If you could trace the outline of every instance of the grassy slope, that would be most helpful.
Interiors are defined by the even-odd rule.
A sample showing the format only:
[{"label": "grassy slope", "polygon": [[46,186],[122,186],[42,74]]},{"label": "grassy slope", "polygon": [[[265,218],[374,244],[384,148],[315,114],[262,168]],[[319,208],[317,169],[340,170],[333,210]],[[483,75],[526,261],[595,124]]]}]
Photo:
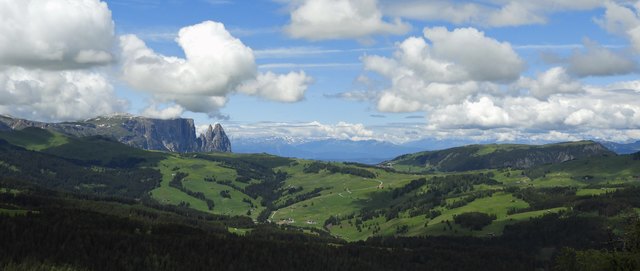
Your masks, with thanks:
[{"label": "grassy slope", "polygon": [[[438,208],[443,214],[430,220],[423,216],[410,217],[406,211],[397,218],[387,221],[381,216],[365,222],[359,232],[354,225],[355,219],[341,221],[341,225],[332,227],[330,232],[347,240],[363,240],[373,235],[373,228],[380,227],[379,235],[394,235],[398,226],[409,225],[407,236],[428,235],[466,235],[485,236],[489,234],[500,234],[504,226],[544,214],[564,210],[559,208],[507,215],[508,208],[527,208],[528,204],[500,190],[510,186],[535,187],[571,186],[579,188],[578,195],[596,195],[615,189],[614,184],[635,181],[640,173],[640,161],[634,161],[628,156],[603,157],[571,161],[555,165],[543,166],[530,171],[514,170],[481,170],[464,173],[492,173],[500,185],[475,185],[475,191],[491,190],[497,192],[491,197],[477,199],[462,207],[452,209]],[[236,181],[237,171],[219,162],[201,159],[194,155],[182,155],[143,151],[100,138],[71,138],[38,129],[26,129],[18,132],[0,133],[0,137],[11,143],[33,150],[42,151],[69,158],[105,161],[122,155],[142,158],[154,163],[164,176],[161,185],[149,194],[163,204],[177,205],[182,202],[189,203],[190,207],[202,211],[217,214],[246,215],[249,210],[253,219],[265,208],[259,205],[260,199],[252,199],[240,191],[225,185],[204,181],[205,177],[214,177],[219,181],[229,181],[241,188],[248,184]],[[281,158],[258,154],[207,154],[222,159],[238,159],[268,166],[288,173],[289,177],[283,185],[283,189],[302,187],[302,191],[290,195],[286,194],[275,202],[276,206],[283,204],[286,200],[311,191],[317,188],[322,188],[320,195],[277,210],[270,215],[273,222],[279,222],[291,218],[294,226],[323,229],[323,223],[329,216],[357,214],[362,207],[388,204],[388,200],[381,199],[377,196],[390,189],[402,187],[415,179],[443,174],[421,174],[393,173],[373,168],[365,168],[377,174],[375,180],[322,170],[318,173],[303,173],[304,167],[312,161],[296,160],[292,163],[283,163]],[[444,221],[452,221],[454,215],[470,211],[477,211],[496,214],[498,219],[480,231],[468,231],[452,223],[452,228],[445,227]],[[216,203],[212,211],[203,200],[193,197],[169,185],[173,175],[178,171],[190,174],[182,182],[185,188],[194,192],[201,192]],[[523,148],[523,145],[488,145],[478,149],[475,155],[486,155],[507,148],[514,149]],[[450,195],[446,202],[460,200],[464,195]],[[231,198],[223,198],[219,193],[224,190],[230,190]],[[256,206],[253,210],[243,199],[249,199]],[[595,183],[605,188],[586,187]],[[428,190],[426,186],[419,188],[418,192]],[[588,181],[582,177],[592,176]],[[378,188],[382,182],[384,189]]]},{"label": "grassy slope", "polygon": [[124,158],[129,158],[138,159],[152,164],[164,158],[164,154],[158,152],[146,151],[128,146],[118,142],[102,137],[96,136],[79,138],[68,136],[55,132],[38,128],[31,127],[21,130],[17,130],[0,132],[0,139],[3,139],[13,145],[22,147],[29,150],[38,151],[55,155],[59,157],[81,161],[86,161],[92,164],[101,165],[106,165],[115,160],[120,160]]},{"label": "grassy slope", "polygon": [[540,177],[540,181],[548,181],[557,182],[557,179],[584,180],[588,183],[625,183],[633,180],[640,176],[640,160],[633,160],[631,155],[622,155],[614,157],[596,157],[588,159],[579,159],[558,164],[541,166],[531,171],[531,176]]},{"label": "grassy slope", "polygon": [[59,133],[49,131],[37,128],[30,127],[22,130],[10,131],[4,131],[0,132],[0,139],[4,139],[11,144],[22,147],[26,149],[38,151],[65,144],[69,142],[69,138]]},{"label": "grassy slope", "polygon": [[[593,144],[596,144],[591,141],[578,141],[576,142],[570,142],[540,145],[502,144],[471,145],[436,151],[430,151],[408,154],[400,156],[386,163],[398,171],[418,173],[437,171],[457,171],[451,169],[468,168],[493,168],[496,166],[491,164],[497,161],[509,161],[510,156],[518,156],[541,151],[549,151],[554,152],[566,148],[570,151],[575,151],[577,147]],[[497,160],[493,162],[487,162],[491,160]],[[614,155],[612,152],[608,154]]]},{"label": "grassy slope", "polygon": [[[291,224],[298,226],[308,226],[321,228],[324,221],[333,215],[345,215],[356,212],[362,207],[362,202],[366,201],[370,198],[370,194],[379,190],[379,186],[381,181],[385,189],[402,186],[406,184],[417,177],[413,175],[388,173],[382,170],[370,170],[375,172],[379,176],[375,179],[370,179],[342,174],[332,174],[323,170],[317,174],[306,174],[302,172],[304,166],[309,161],[300,161],[299,165],[282,169],[293,176],[285,182],[287,185],[299,187],[301,185],[304,189],[301,193],[308,192],[316,188],[320,187],[329,189],[322,191],[320,196],[280,209],[272,216],[272,221],[276,222],[285,219],[292,218],[295,222]],[[308,220],[316,222],[318,224],[307,224]]]},{"label": "grassy slope", "polygon": [[[151,192],[152,196],[163,204],[177,205],[181,202],[186,202],[190,204],[190,207],[198,210],[217,214],[240,215],[245,215],[250,208],[248,204],[241,200],[248,199],[254,202],[254,206],[259,206],[259,202],[253,199],[239,191],[225,185],[204,181],[205,177],[209,177],[213,176],[220,181],[231,181],[235,184],[241,187],[247,185],[236,181],[237,174],[235,170],[223,167],[218,163],[201,159],[181,157],[178,155],[171,155],[169,158],[160,162],[158,167],[163,175],[162,185]],[[199,199],[192,197],[185,193],[175,188],[168,186],[175,172],[185,172],[189,174],[182,182],[185,188],[191,191],[204,193],[206,198],[214,201],[215,205],[213,211],[208,210],[206,203]],[[231,195],[230,199],[221,197],[220,192],[224,190],[229,190]],[[252,211],[252,215],[253,219],[263,208],[259,207]],[[174,171],[175,167],[180,169]]]}]

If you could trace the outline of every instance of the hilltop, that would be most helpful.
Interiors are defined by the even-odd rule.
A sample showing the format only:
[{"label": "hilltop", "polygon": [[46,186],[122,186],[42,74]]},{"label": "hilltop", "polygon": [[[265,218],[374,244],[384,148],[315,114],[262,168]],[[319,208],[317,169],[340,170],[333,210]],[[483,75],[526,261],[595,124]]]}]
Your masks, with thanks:
[{"label": "hilltop", "polygon": [[545,164],[558,163],[581,158],[604,156],[615,156],[617,155],[599,143],[592,141],[580,141],[576,142],[557,143],[542,145],[500,144],[473,145],[458,147],[437,151],[429,151],[403,155],[381,164],[381,165],[393,168],[397,170],[415,172],[439,171],[446,172],[463,171],[485,169],[510,168],[523,169]]}]

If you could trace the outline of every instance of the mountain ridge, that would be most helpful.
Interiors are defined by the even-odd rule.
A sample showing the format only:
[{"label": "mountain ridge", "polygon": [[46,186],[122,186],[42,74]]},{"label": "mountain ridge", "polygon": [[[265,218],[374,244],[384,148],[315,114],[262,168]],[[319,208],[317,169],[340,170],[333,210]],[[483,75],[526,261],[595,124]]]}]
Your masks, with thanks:
[{"label": "mountain ridge", "polygon": [[111,137],[117,141],[133,147],[148,150],[155,150],[185,153],[186,152],[209,152],[213,151],[224,152],[231,152],[231,145],[221,125],[216,123],[216,129],[212,129],[197,137],[193,119],[180,118],[163,120],[125,114],[115,114],[106,116],[101,116],[81,121],[52,123],[27,120],[0,115],[0,130],[20,130],[30,127],[35,127],[77,137],[95,136],[97,135]]},{"label": "mountain ridge", "polygon": [[501,168],[509,167],[523,169],[550,163],[560,163],[578,158],[598,156],[614,156],[618,155],[598,142],[588,140],[582,141],[557,143],[540,145],[502,144],[470,145],[435,151],[428,151],[402,155],[379,165],[401,169],[417,169],[423,171],[441,171],[445,172]]}]

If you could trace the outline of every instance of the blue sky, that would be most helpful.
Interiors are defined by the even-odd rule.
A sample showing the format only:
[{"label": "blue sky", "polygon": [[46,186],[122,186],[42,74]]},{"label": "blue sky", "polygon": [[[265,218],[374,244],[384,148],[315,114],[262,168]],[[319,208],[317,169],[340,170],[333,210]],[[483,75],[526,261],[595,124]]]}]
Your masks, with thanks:
[{"label": "blue sky", "polygon": [[[17,1],[2,0],[0,25],[19,26],[0,30],[0,73],[0,113],[47,121],[73,120],[122,111],[145,116],[165,118],[192,117],[200,127],[219,121],[233,137],[278,136],[300,138],[378,139],[400,143],[425,138],[510,142],[545,142],[591,138],[616,141],[640,140],[640,83],[637,66],[640,49],[640,5],[632,1],[563,0],[557,1],[483,0],[479,1],[299,0],[216,1],[146,0]],[[67,11],[58,15],[52,5]],[[52,25],[64,26],[51,31]]]}]

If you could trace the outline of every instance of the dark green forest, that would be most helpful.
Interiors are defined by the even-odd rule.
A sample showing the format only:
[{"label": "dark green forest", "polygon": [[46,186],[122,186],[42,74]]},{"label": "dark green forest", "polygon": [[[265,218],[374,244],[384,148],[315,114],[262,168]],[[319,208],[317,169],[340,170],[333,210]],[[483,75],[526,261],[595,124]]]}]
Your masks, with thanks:
[{"label": "dark green forest", "polygon": [[[164,181],[161,173],[155,166],[168,154],[139,151],[104,138],[87,138],[74,141],[85,148],[82,155],[73,158],[75,148],[63,145],[44,151],[31,150],[0,140],[0,269],[7,270],[369,270],[640,270],[640,222],[637,211],[640,206],[640,187],[633,183],[610,185],[601,194],[579,195],[574,187],[533,187],[511,186],[501,189],[530,206],[522,209],[509,209],[509,215],[561,207],[566,209],[506,225],[500,234],[483,236],[466,235],[420,236],[405,236],[411,229],[406,225],[396,225],[395,235],[375,235],[364,240],[350,242],[331,234],[330,227],[355,220],[355,226],[360,230],[380,216],[391,222],[398,218],[425,217],[432,219],[441,215],[442,210],[462,207],[478,199],[491,197],[497,190],[482,190],[478,187],[500,187],[494,172],[470,172],[452,175],[419,176],[401,186],[377,191],[370,200],[376,204],[363,205],[358,213],[330,217],[318,228],[305,228],[271,222],[269,218],[273,211],[322,196],[330,187],[305,188],[284,185],[290,175],[278,167],[296,165],[295,160],[264,155],[242,156],[216,156],[204,154],[189,154],[180,156],[213,161],[238,173],[234,180],[223,180],[216,176],[206,177],[203,182],[221,185],[227,188],[219,192],[220,199],[233,199],[231,191],[240,191],[249,197],[240,199],[252,208],[256,207],[251,199],[258,201],[264,208],[257,217],[222,215],[191,208],[186,201],[176,205],[161,203],[149,193]],[[360,178],[375,178],[377,167],[317,162],[310,162],[302,169],[311,174],[335,174]],[[495,214],[471,211],[455,215],[442,223],[442,229],[451,232],[455,226],[472,232],[481,230],[496,220]],[[190,176],[188,168],[175,168],[167,185],[195,199],[205,201],[210,211],[220,206],[202,192],[189,190],[184,181]],[[536,172],[553,172],[549,169],[522,171],[522,176]],[[585,187],[594,190],[604,189],[601,184],[593,183]],[[233,233],[230,229],[244,229],[244,234]]]}]

